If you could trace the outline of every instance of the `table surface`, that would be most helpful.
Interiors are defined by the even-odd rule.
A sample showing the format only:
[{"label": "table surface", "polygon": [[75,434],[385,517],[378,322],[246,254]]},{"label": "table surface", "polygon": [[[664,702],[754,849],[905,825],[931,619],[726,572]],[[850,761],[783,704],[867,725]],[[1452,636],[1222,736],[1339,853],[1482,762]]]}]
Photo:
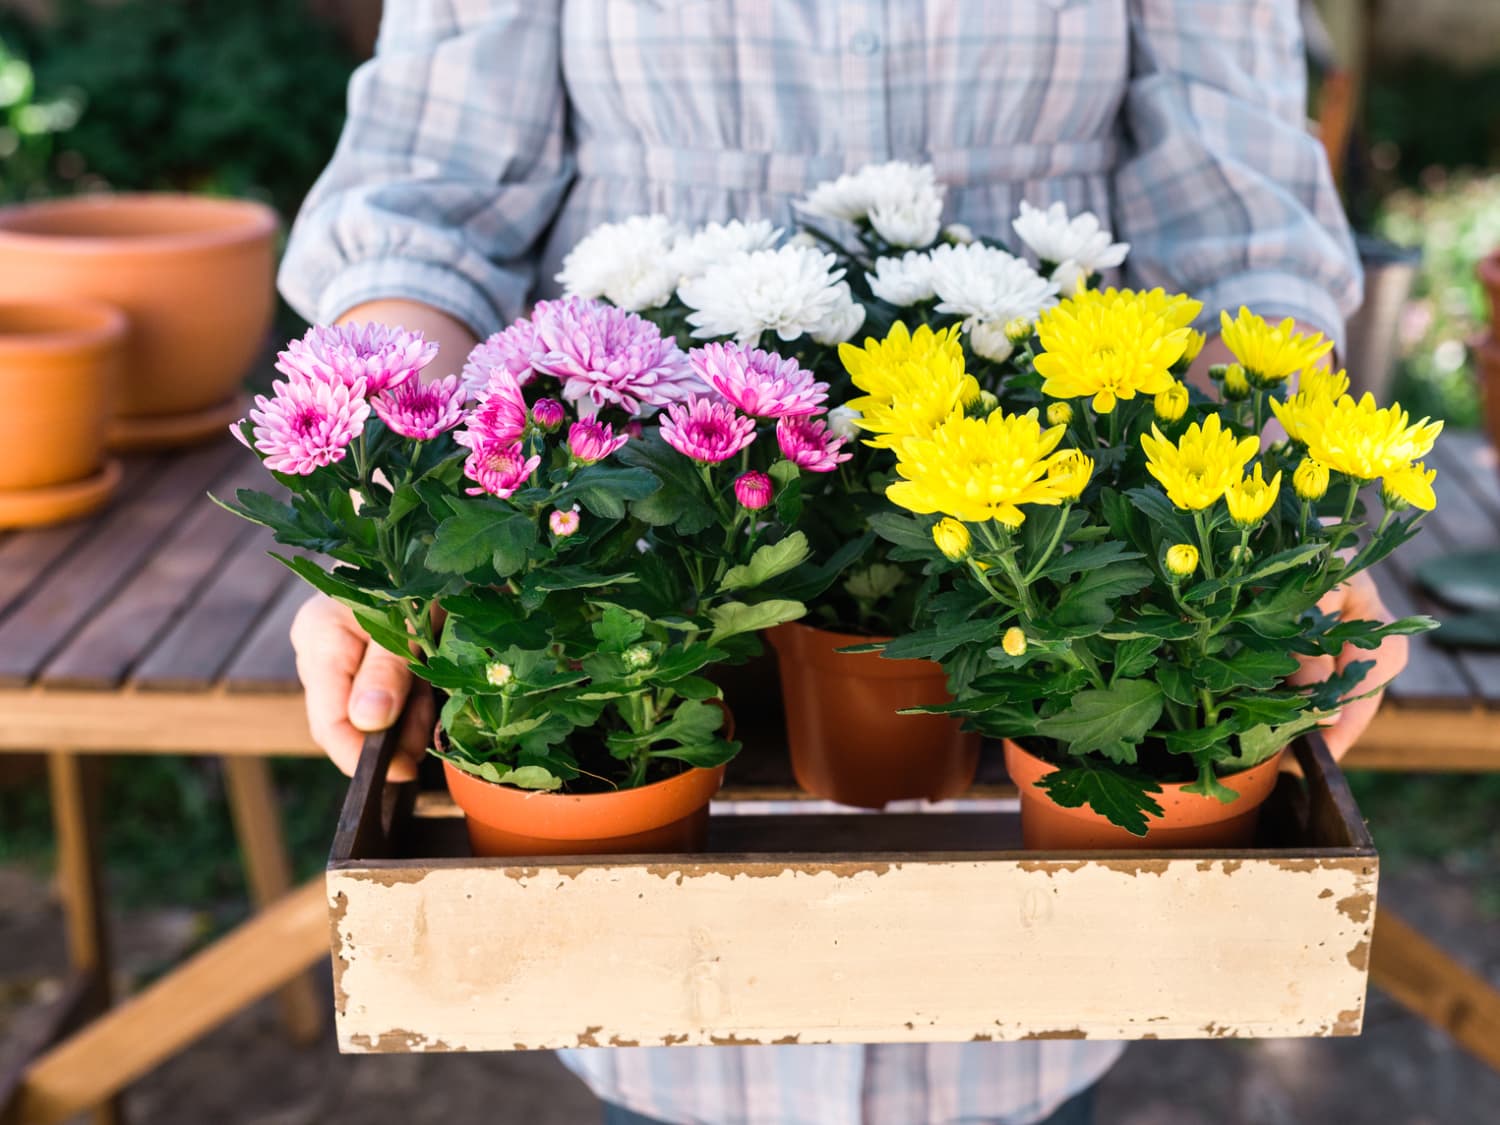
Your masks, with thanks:
[{"label": "table surface", "polygon": [[[264,483],[263,472],[241,447],[228,438],[184,452],[127,458],[122,488],[108,507],[88,519],[45,529],[0,534],[0,748],[234,753],[315,754],[304,724],[287,628],[307,589],[268,554],[269,533],[218,508],[206,496]],[[1411,664],[1390,691],[1389,703],[1349,764],[1439,768],[1500,766],[1500,652],[1449,652],[1421,636],[1413,642]],[[1428,558],[1465,550],[1500,547],[1500,484],[1494,449],[1474,434],[1443,436],[1428,463],[1437,467],[1439,504],[1423,531],[1377,572],[1381,587],[1394,613],[1435,612],[1411,582],[1414,569]],[[1450,756],[1433,758],[1426,751],[1440,736]]]}]

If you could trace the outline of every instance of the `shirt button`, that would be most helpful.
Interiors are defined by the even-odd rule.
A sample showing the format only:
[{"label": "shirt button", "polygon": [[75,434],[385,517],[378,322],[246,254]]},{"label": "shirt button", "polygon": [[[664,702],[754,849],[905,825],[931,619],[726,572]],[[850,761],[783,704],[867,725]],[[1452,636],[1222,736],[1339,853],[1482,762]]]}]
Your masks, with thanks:
[{"label": "shirt button", "polygon": [[868,30],[861,30],[851,37],[849,45],[851,51],[856,54],[866,56],[875,54],[880,46],[880,40],[876,34]]}]

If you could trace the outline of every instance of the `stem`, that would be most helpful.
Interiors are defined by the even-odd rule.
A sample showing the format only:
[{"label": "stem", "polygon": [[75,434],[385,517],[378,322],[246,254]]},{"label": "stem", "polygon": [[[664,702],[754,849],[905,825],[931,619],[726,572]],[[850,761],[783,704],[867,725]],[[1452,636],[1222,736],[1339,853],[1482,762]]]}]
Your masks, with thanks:
[{"label": "stem", "polygon": [[999,564],[1015,588],[1024,616],[1029,624],[1036,616],[1036,612],[1027,581],[1021,574],[1012,555],[1008,552],[999,557]]},{"label": "stem", "polygon": [[1217,577],[1214,566],[1211,535],[1207,527],[1202,508],[1194,511],[1194,521],[1201,547],[1201,559],[1205,574],[1210,580]]},{"label": "stem", "polygon": [[1028,584],[1035,579],[1054,553],[1063,535],[1071,508],[1071,502],[1063,505],[1061,516],[1054,533],[1041,556],[1035,564],[1025,575],[1025,580]]}]

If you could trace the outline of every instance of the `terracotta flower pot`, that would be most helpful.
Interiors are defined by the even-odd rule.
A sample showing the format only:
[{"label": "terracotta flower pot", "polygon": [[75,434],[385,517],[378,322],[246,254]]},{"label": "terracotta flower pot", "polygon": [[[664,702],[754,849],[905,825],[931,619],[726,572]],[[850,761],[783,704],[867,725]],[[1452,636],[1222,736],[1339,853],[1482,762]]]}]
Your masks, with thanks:
[{"label": "terracotta flower pot", "polygon": [[768,637],[777,650],[793,772],[800,786],[814,796],[860,807],[880,808],[892,800],[919,798],[938,801],[960,795],[971,786],[978,765],[979,735],[961,730],[961,720],[945,716],[896,714],[900,709],[949,701],[942,667],[930,661],[886,660],[876,653],[843,655],[837,649],[870,642],[872,638],[833,632],[791,622],[770,631]]},{"label": "terracotta flower pot", "polygon": [[1182,848],[1245,848],[1253,842],[1261,807],[1274,789],[1284,750],[1254,767],[1220,780],[1239,795],[1238,800],[1225,804],[1211,797],[1183,791],[1186,783],[1165,783],[1155,798],[1165,815],[1150,819],[1146,836],[1135,836],[1087,807],[1064,808],[1054,803],[1036,783],[1057,768],[1008,739],[1004,744],[1007,771],[1020,792],[1023,843],[1027,849],[1051,851],[1086,850],[1160,850]]},{"label": "terracotta flower pot", "polygon": [[105,501],[119,480],[119,466],[105,459],[104,443],[126,330],[125,316],[109,306],[87,301],[61,300],[0,301],[0,400],[6,404],[0,415],[0,526],[24,526],[77,517]]},{"label": "terracotta flower pot", "polygon": [[578,795],[526,791],[489,782],[443,762],[450,794],[465,814],[471,848],[477,856],[530,856],[692,852],[703,848],[710,802],[721,786],[726,767],[692,768],[669,779],[637,788]]},{"label": "terracotta flower pot", "polygon": [[1486,292],[1490,308],[1490,337],[1492,341],[1500,342],[1500,248],[1481,259],[1476,268],[1477,276]]},{"label": "terracotta flower pot", "polygon": [[249,201],[167,194],[78,196],[0,209],[0,299],[42,295],[92,298],[121,308],[130,322],[111,443],[123,447],[176,444],[218,434],[238,414],[240,382],[265,345],[274,307],[273,255],[277,218],[272,209]]},{"label": "terracotta flower pot", "polygon": [[1485,422],[1491,442],[1500,442],[1500,337],[1492,334],[1479,342],[1474,351],[1483,405]]}]

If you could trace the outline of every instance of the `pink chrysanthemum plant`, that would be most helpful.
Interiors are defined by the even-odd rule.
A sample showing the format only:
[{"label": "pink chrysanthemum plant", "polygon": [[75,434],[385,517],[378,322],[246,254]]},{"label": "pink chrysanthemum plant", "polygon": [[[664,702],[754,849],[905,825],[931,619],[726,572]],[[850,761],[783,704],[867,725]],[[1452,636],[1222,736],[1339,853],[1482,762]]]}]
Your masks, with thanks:
[{"label": "pink chrysanthemum plant", "polygon": [[804,615],[804,601],[832,580],[840,563],[815,567],[799,523],[802,478],[834,470],[843,455],[821,418],[827,390],[807,370],[770,352],[730,344],[686,351],[639,316],[595,301],[551,302],[473,349],[460,375],[423,379],[436,351],[416,334],[372,326],[314,329],[282,355],[284,379],[234,429],[283,487],[280,495],[243,489],[223,506],[272,530],[280,543],[306,553],[278,557],[315,588],[349,606],[377,643],[410,659],[414,673],[446,693],[437,754],[476,776],[521,788],[585,791],[645,784],[690,766],[717,766],[734,754],[712,668],[754,655],[759,631]]}]

